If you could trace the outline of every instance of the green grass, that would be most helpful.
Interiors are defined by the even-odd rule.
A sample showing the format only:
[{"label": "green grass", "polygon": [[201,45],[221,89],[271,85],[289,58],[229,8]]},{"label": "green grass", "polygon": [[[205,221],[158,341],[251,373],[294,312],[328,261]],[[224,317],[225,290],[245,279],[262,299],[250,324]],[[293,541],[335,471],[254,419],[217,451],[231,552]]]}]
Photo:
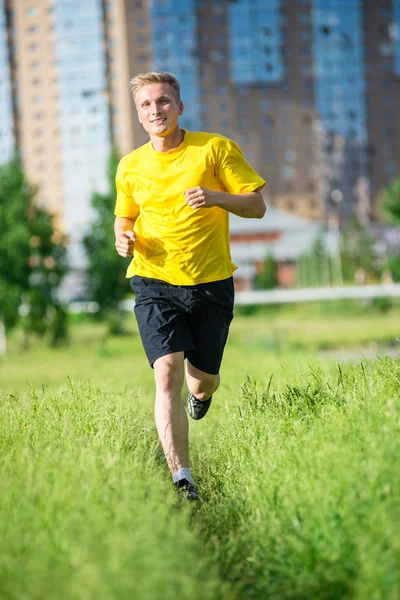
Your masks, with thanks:
[{"label": "green grass", "polygon": [[258,387],[251,379],[242,388],[242,402],[226,413],[224,427],[214,423],[208,432],[196,442],[196,457],[208,501],[201,515],[204,534],[215,533],[214,554],[225,578],[233,583],[242,598],[288,598],[305,599],[370,598],[395,599],[400,597],[399,561],[400,557],[400,478],[398,469],[400,418],[398,394],[400,385],[400,364],[388,358],[369,365],[353,367],[345,374],[340,370],[329,375],[319,370],[311,370],[276,386]]},{"label": "green grass", "polygon": [[[369,342],[395,343],[398,314],[351,314],[329,319],[313,310],[300,308],[297,320],[292,311],[236,319],[225,355],[221,387],[204,422],[191,423],[191,461],[204,501],[195,510],[178,500],[174,492],[156,437],[151,413],[154,393],[153,374],[147,365],[133,321],[129,322],[130,336],[105,340],[105,328],[88,322],[72,328],[70,347],[54,351],[36,343],[27,353],[21,353],[18,333],[10,342],[10,355],[0,362],[0,475],[2,483],[0,506],[0,599],[164,599],[175,598],[358,599],[397,600],[400,596],[400,479],[398,465],[400,442],[400,361],[383,356],[374,361],[339,365],[315,353],[315,348],[342,344],[344,338],[353,345]],[[268,343],[276,327],[295,336],[283,344]]]},{"label": "green grass", "polygon": [[396,338],[400,338],[400,306],[395,305],[391,311],[381,312],[372,305],[347,301],[337,301],[325,303],[275,307],[260,307],[254,316],[247,319],[241,318],[237,320],[232,336],[242,343],[249,345],[257,344],[267,349],[270,348],[276,351],[299,350],[314,351],[320,349],[340,347],[353,347],[369,345],[397,345]]}]

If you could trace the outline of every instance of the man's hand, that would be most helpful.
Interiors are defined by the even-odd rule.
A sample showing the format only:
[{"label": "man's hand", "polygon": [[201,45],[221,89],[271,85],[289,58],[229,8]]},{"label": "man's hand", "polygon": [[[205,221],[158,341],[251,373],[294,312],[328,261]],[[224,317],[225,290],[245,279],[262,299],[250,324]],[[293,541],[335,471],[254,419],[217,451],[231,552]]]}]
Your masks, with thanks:
[{"label": "man's hand", "polygon": [[198,187],[188,189],[184,193],[185,198],[187,203],[189,207],[193,209],[202,208],[209,208],[217,205],[217,199],[220,192],[212,190],[207,189],[203,187],[198,186]]},{"label": "man's hand", "polygon": [[128,230],[120,233],[116,236],[115,246],[119,255],[123,257],[130,257],[133,255],[134,247],[134,243],[136,239],[133,231]]}]

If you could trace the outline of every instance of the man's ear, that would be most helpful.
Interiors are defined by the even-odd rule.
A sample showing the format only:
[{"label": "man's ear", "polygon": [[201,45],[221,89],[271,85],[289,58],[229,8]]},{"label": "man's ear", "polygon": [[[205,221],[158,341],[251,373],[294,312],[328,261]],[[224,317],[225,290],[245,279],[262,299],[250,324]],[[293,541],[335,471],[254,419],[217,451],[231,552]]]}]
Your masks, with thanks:
[{"label": "man's ear", "polygon": [[184,110],[184,106],[182,101],[180,100],[178,104],[179,108],[179,115],[182,115]]}]

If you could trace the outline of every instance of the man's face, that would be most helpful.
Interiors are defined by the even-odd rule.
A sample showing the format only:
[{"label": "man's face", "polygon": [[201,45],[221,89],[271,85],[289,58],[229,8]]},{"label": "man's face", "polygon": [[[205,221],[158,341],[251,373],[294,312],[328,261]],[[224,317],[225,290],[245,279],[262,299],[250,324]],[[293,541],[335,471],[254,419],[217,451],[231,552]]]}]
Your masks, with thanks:
[{"label": "man's face", "polygon": [[176,92],[169,83],[152,83],[143,86],[138,91],[135,99],[139,121],[150,135],[164,137],[170,134],[178,125],[178,118],[183,112],[183,103],[176,100]]}]

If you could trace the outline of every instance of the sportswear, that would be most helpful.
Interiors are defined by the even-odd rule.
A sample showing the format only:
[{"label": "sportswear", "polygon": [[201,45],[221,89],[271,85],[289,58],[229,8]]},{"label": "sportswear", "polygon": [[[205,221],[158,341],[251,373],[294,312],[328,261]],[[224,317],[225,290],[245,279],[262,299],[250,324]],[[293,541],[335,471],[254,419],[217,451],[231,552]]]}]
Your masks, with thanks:
[{"label": "sportswear", "polygon": [[134,276],[130,281],[132,289],[136,295],[134,309],[143,346],[151,367],[158,358],[173,353],[183,351],[185,356],[193,366],[207,373],[218,375],[233,313],[234,291],[232,276],[225,280],[189,286],[178,286],[156,279]]},{"label": "sportswear", "polygon": [[195,420],[199,420],[203,418],[207,413],[212,401],[212,395],[209,399],[201,401],[196,398],[197,397],[190,392],[189,391],[187,400],[188,408],[189,415]]},{"label": "sportswear", "polygon": [[184,139],[178,147],[168,152],[157,152],[149,142],[122,158],[119,164],[116,177],[117,198],[114,215],[135,220],[134,231],[136,239],[133,259],[127,271],[127,278],[135,275],[162,280],[175,285],[192,285],[228,279],[236,268],[231,259],[229,244],[229,212],[218,207],[192,209],[186,203],[184,191],[198,186],[235,194],[245,193],[261,189],[266,183],[247,162],[239,146],[229,139],[218,134],[199,132],[184,132]]}]

